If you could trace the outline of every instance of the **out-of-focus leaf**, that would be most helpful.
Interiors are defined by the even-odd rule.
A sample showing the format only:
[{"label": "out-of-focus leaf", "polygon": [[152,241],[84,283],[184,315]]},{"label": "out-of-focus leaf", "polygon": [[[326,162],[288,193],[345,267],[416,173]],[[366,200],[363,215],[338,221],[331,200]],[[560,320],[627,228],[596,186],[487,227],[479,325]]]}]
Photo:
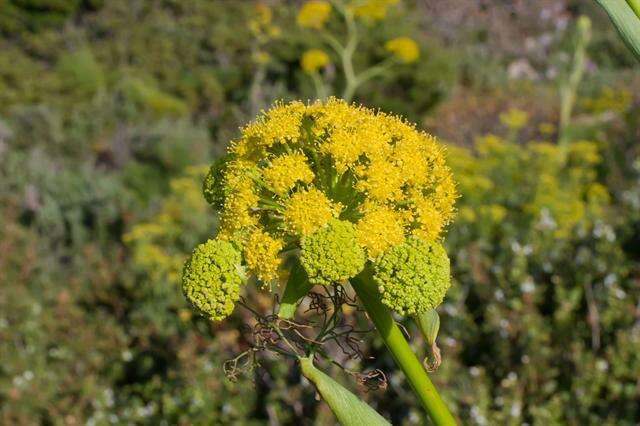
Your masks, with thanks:
[{"label": "out-of-focus leaf", "polygon": [[628,4],[634,12],[639,19],[640,17],[640,0],[626,0]]},{"label": "out-of-focus leaf", "polygon": [[625,0],[595,0],[607,13],[625,43],[634,54],[639,61],[640,59],[640,17],[637,16]]}]

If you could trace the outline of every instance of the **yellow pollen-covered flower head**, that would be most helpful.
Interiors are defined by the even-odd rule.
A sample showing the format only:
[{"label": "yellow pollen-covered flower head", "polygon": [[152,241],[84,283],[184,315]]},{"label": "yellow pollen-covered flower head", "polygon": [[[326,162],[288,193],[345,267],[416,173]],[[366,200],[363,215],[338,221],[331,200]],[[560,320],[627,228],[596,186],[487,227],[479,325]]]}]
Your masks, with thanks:
[{"label": "yellow pollen-covered flower head", "polygon": [[241,262],[241,256],[231,243],[218,240],[210,240],[197,246],[185,264],[183,271],[182,286],[183,293],[194,309],[202,315],[216,321],[220,321],[229,315],[233,310],[235,303],[239,298],[239,291],[244,278]]},{"label": "yellow pollen-covered flower head", "polygon": [[306,158],[303,153],[297,152],[276,157],[271,162],[263,171],[265,183],[271,187],[276,194],[283,195],[293,188],[297,182],[310,184],[313,180],[314,174],[308,164]]},{"label": "yellow pollen-covered flower head", "polygon": [[[208,201],[219,210],[218,238],[239,248],[244,267],[265,284],[287,275],[281,269],[290,263],[285,258],[298,257],[311,283],[327,285],[339,284],[355,276],[368,265],[375,267],[386,259],[387,266],[399,247],[419,248],[417,256],[431,261],[431,253],[443,254],[438,242],[453,215],[456,188],[450,171],[445,162],[444,149],[434,138],[398,117],[331,98],[306,105],[300,102],[278,103],[242,129],[240,137],[231,144],[226,157],[212,167],[203,185],[203,192]],[[401,312],[416,311],[409,300],[392,302],[393,297],[410,297],[412,290],[423,298],[422,305],[435,305],[440,296],[421,286],[403,293],[399,284],[391,287],[385,286],[383,294],[389,305]],[[417,265],[415,281],[425,278],[430,272],[441,270]],[[445,278],[431,277],[429,282],[440,282]]]},{"label": "yellow pollen-covered flower head", "polygon": [[257,228],[247,239],[244,249],[244,255],[247,266],[264,284],[277,278],[277,273],[280,262],[279,253],[283,246],[282,240],[275,238]]},{"label": "yellow pollen-covered flower head", "polygon": [[284,220],[288,230],[291,234],[302,236],[312,233],[321,226],[327,223],[331,218],[336,217],[339,210],[339,204],[334,203],[321,191],[315,188],[307,190],[302,190],[294,193],[285,203]]}]

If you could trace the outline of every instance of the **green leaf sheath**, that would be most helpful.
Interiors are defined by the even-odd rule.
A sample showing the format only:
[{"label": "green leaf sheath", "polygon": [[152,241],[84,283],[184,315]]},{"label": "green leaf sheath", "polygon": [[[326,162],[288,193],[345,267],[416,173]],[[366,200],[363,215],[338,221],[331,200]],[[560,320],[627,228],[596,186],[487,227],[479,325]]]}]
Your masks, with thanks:
[{"label": "green leaf sheath", "polygon": [[427,375],[422,365],[413,352],[401,331],[394,321],[388,308],[381,303],[377,288],[372,278],[371,272],[367,268],[359,275],[351,280],[352,285],[370,317],[396,362],[405,374],[420,402],[436,425],[456,425],[456,421],[442,400],[436,389]]},{"label": "green leaf sheath", "polygon": [[299,358],[300,365],[302,374],[315,385],[318,392],[326,403],[327,403],[338,420],[344,426],[391,426],[386,420],[366,403],[362,401],[355,395],[324,373],[313,366],[312,358]]},{"label": "green leaf sheath", "polygon": [[292,269],[281,298],[280,307],[278,313],[279,318],[290,319],[294,316],[298,301],[307,294],[313,285],[309,282],[305,270],[297,260]]},{"label": "green leaf sheath", "polygon": [[414,319],[423,336],[429,345],[433,345],[435,342],[439,331],[440,323],[440,319],[438,314],[435,309],[431,309],[431,310],[415,316]]},{"label": "green leaf sheath", "polygon": [[640,19],[640,0],[626,0],[631,9],[632,9],[638,18]]},{"label": "green leaf sheath", "polygon": [[595,0],[606,12],[625,43],[634,54],[639,61],[640,59],[640,17],[634,13],[634,8],[640,7],[638,0]]}]

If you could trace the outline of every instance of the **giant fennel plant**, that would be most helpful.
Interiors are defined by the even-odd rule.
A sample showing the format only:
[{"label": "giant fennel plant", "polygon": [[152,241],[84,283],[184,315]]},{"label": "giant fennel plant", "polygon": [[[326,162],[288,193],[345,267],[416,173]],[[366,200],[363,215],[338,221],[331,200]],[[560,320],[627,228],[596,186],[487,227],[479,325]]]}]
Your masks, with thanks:
[{"label": "giant fennel plant", "polygon": [[[217,236],[197,246],[183,268],[183,293],[197,312],[213,321],[222,321],[239,304],[256,314],[259,330],[254,334],[261,348],[297,358],[303,374],[313,382],[342,424],[387,424],[381,416],[314,367],[313,361],[320,357],[331,357],[322,345],[350,334],[337,331],[344,323],[342,304],[366,311],[398,365],[402,369],[421,404],[436,424],[456,423],[393,318],[392,313],[413,317],[429,342],[433,343],[439,322],[434,310],[442,301],[450,285],[449,259],[441,243],[442,233],[454,213],[456,187],[438,141],[400,118],[332,98],[306,105],[301,102],[279,103],[242,129],[240,138],[230,144],[227,155],[213,164],[203,183],[204,198],[220,212]],[[249,281],[275,294],[275,314],[262,316],[240,295]],[[294,320],[297,308],[303,304],[309,310],[321,310],[322,320],[315,333]],[[318,309],[320,293],[335,306]]]}]

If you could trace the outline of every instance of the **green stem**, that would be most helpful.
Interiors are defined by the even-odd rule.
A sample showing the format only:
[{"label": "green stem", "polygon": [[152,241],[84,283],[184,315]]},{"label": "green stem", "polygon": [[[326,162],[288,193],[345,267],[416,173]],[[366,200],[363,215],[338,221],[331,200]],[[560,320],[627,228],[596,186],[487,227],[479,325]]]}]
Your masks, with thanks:
[{"label": "green stem", "polygon": [[323,81],[322,82],[322,78],[317,71],[312,71],[311,76],[314,86],[316,93],[317,98],[320,99],[326,99],[327,97],[327,91]]},{"label": "green stem", "polygon": [[372,78],[383,74],[387,71],[394,65],[394,60],[391,58],[389,58],[384,61],[376,65],[369,68],[358,75],[356,79],[358,84],[359,85],[367,81]]},{"label": "green stem", "polygon": [[627,0],[627,3],[634,12],[639,19],[640,19],[640,0]]},{"label": "green stem", "polygon": [[351,12],[345,9],[343,13],[347,26],[348,39],[341,55],[341,59],[345,80],[345,87],[342,98],[348,102],[351,101],[359,85],[353,65],[353,54],[354,54],[358,44],[358,38],[357,29]]},{"label": "green stem", "polygon": [[589,42],[591,24],[589,19],[584,16],[580,16],[577,21],[576,44],[570,73],[566,81],[560,89],[560,110],[559,133],[559,145],[566,145],[569,140],[568,130],[570,126],[571,118],[579,86],[584,74],[586,62],[586,49]]},{"label": "green stem", "polygon": [[373,281],[371,273],[367,268],[361,274],[351,280],[352,285],[366,310],[398,366],[402,369],[420,402],[436,425],[457,425],[456,421],[444,403],[420,362],[415,355],[399,328],[394,321],[388,308],[381,303],[376,284]]}]

